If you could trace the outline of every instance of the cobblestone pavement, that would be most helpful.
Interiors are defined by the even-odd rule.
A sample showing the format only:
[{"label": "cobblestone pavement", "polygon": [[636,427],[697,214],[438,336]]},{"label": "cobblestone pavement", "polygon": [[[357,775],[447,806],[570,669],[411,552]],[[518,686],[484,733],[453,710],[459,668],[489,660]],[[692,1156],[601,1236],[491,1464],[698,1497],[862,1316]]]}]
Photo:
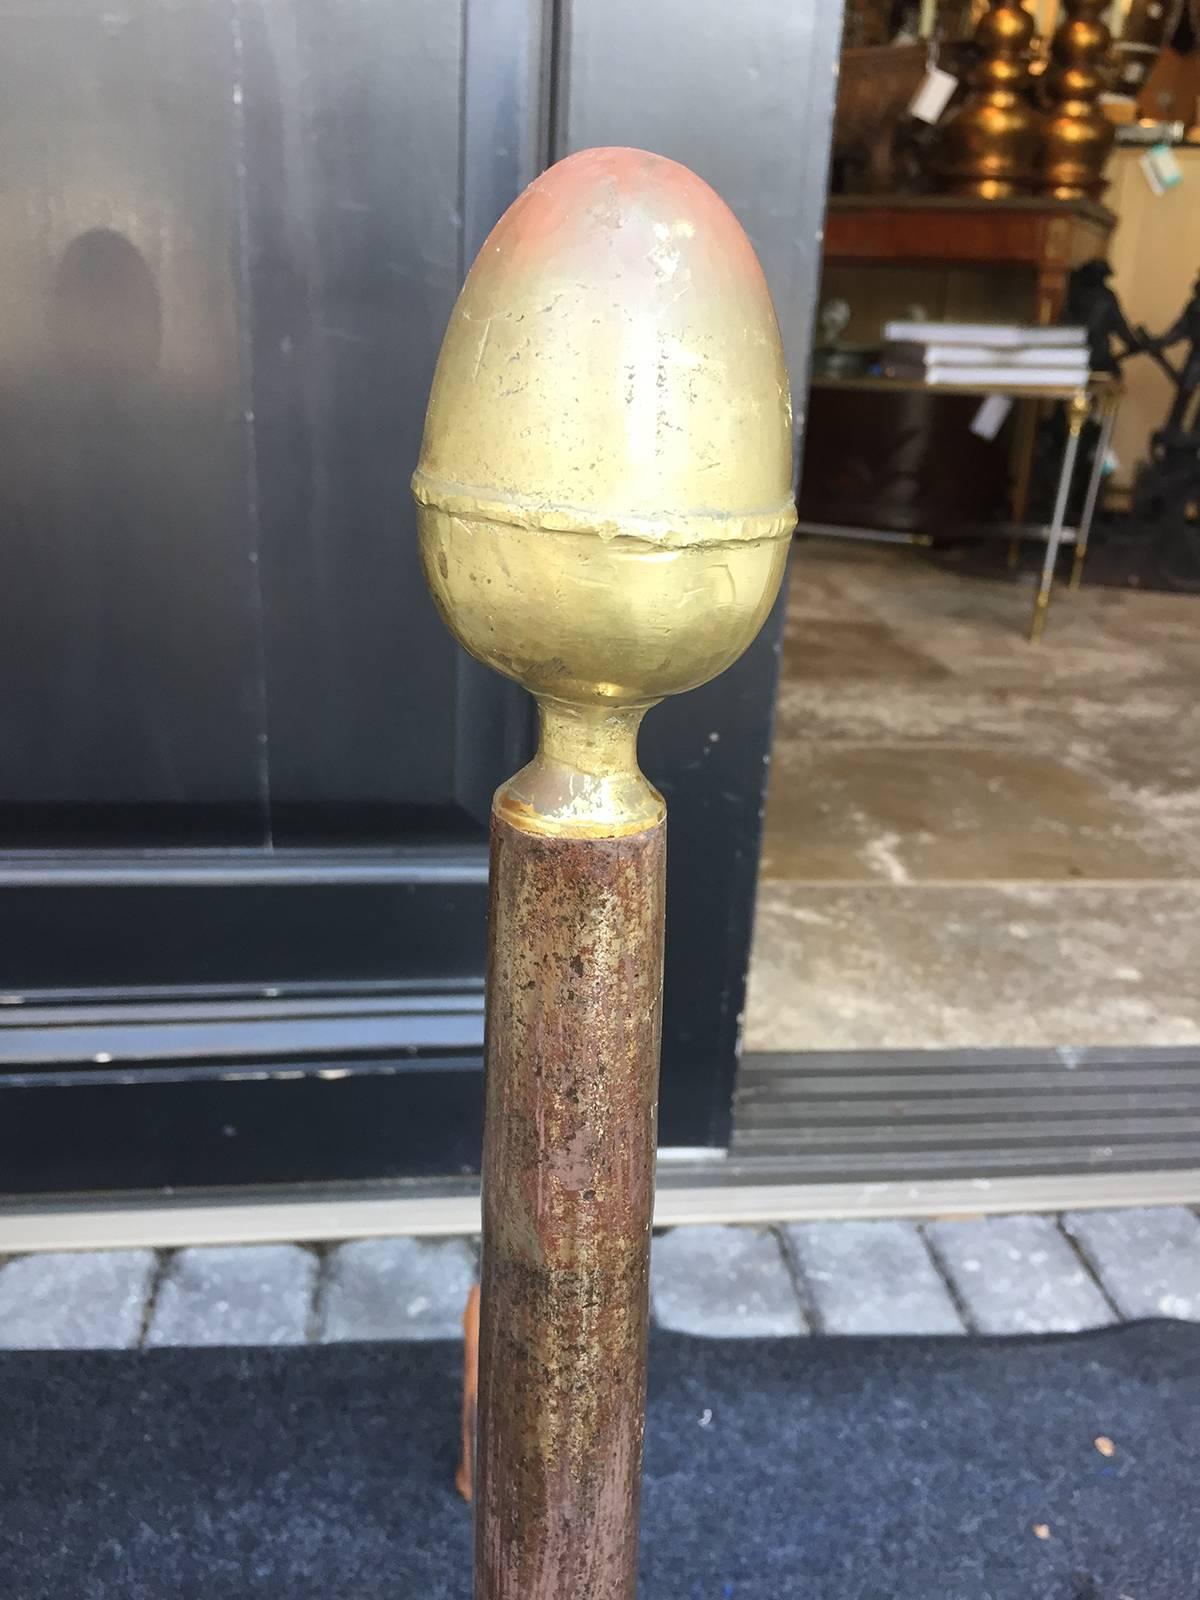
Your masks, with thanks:
[{"label": "cobblestone pavement", "polygon": [[[655,1238],[651,1287],[653,1319],[662,1327],[708,1336],[1013,1333],[1072,1331],[1150,1315],[1200,1320],[1200,1220],[1184,1206],[1069,1213],[1059,1218],[1024,1215],[915,1223],[898,1220],[805,1223],[772,1228],[697,1226],[674,1228]],[[432,1339],[459,1335],[466,1293],[478,1270],[476,1240],[395,1238],[354,1241],[329,1247],[282,1245],[32,1254],[0,1263],[0,1348],[129,1348],[166,1345],[285,1344],[363,1339]]]}]

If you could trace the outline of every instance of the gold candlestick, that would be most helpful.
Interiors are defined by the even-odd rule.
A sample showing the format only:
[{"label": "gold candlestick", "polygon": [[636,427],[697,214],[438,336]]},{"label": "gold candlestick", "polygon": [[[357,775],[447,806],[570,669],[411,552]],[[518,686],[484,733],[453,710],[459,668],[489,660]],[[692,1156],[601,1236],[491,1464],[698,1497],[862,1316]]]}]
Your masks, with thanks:
[{"label": "gold candlestick", "polygon": [[762,270],[736,218],[708,186],[680,165],[638,150],[587,150],[552,167],[516,200],[484,245],[453,311],[436,372],[415,486],[424,570],[442,616],[468,651],[533,691],[540,706],[540,744],[533,762],[497,791],[492,812],[475,1592],[478,1600],[632,1600],[635,1595],[662,970],[665,804],[638,768],[636,742],[642,715],[659,700],[712,679],[745,650],[767,616],[781,581],[796,515],[791,495],[791,408],[779,334]]},{"label": "gold candlestick", "polygon": [[1050,113],[1046,121],[1040,166],[1040,191],[1057,199],[1099,198],[1107,186],[1102,171],[1115,137],[1115,129],[1097,102],[1104,85],[1112,35],[1102,19],[1107,0],[1064,0],[1065,16],[1052,42],[1052,63],[1046,77]]},{"label": "gold candlestick", "polygon": [[977,26],[974,39],[983,54],[971,77],[972,92],[962,106],[944,123],[932,167],[946,193],[999,200],[1031,192],[1035,183],[1041,119],[1029,100],[1028,52],[1034,29],[1033,19],[1017,0],[993,0]]}]

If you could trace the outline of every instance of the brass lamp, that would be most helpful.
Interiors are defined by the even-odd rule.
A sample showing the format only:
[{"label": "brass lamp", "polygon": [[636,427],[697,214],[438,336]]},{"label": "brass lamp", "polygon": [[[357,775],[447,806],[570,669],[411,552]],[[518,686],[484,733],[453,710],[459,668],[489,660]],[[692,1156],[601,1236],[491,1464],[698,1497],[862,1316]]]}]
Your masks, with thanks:
[{"label": "brass lamp", "polygon": [[1035,184],[1041,120],[1031,101],[1028,55],[1034,29],[1034,19],[1017,0],[991,0],[973,35],[981,54],[971,78],[971,92],[961,106],[943,123],[932,165],[942,189],[950,194],[1000,200],[1032,192]]},{"label": "brass lamp", "polygon": [[794,522],[790,396],[775,316],[756,254],[728,207],[690,170],[643,151],[598,148],[553,166],[514,202],[480,251],[450,320],[435,375],[415,487],[424,569],[442,617],[469,652],[531,689],[539,701],[540,745],[532,762],[499,790],[493,804],[476,1531],[476,1600],[631,1600],[635,1593],[662,969],[665,805],[636,764],[637,728],[650,705],[715,677],[747,647],[768,614],[782,578]]}]

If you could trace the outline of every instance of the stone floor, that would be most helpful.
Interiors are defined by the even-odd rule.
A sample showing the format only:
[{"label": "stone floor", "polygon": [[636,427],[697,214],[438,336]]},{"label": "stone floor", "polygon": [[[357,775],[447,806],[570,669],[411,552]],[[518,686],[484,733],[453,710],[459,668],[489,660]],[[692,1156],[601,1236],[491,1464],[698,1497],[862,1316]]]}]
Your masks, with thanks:
[{"label": "stone floor", "polygon": [[746,1046],[758,1050],[1167,1045],[1200,1043],[1200,987],[1195,980],[1200,910],[1200,598],[1097,588],[1057,593],[1042,645],[1026,643],[1031,583],[969,577],[914,549],[814,540],[798,545],[793,560],[746,1027]]},{"label": "stone floor", "polygon": [[[916,1223],[901,1220],[818,1222],[769,1229],[721,1226],[678,1227],[655,1237],[652,1267],[652,1313],[659,1326],[704,1336],[1022,1333],[1063,1332],[1160,1315],[1200,1321],[1200,1219],[1184,1206],[1070,1213],[1057,1217],[1023,1215]],[[0,1348],[86,1348],[323,1343],[355,1339],[458,1338],[467,1291],[477,1272],[476,1240],[398,1238],[354,1241],[326,1249],[287,1245],[39,1254],[15,1257],[0,1266]]]}]

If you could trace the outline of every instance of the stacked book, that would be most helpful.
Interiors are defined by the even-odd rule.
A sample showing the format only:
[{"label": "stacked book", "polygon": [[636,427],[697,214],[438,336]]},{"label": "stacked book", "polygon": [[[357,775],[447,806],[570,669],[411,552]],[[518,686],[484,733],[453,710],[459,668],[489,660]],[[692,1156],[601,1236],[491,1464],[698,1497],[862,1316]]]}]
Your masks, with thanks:
[{"label": "stacked book", "polygon": [[884,376],[922,381],[931,385],[1010,385],[1024,387],[1071,387],[1086,382],[1089,366],[1086,330],[1080,326],[1041,327],[1012,324],[984,324],[892,321],[886,324],[879,368]]}]

